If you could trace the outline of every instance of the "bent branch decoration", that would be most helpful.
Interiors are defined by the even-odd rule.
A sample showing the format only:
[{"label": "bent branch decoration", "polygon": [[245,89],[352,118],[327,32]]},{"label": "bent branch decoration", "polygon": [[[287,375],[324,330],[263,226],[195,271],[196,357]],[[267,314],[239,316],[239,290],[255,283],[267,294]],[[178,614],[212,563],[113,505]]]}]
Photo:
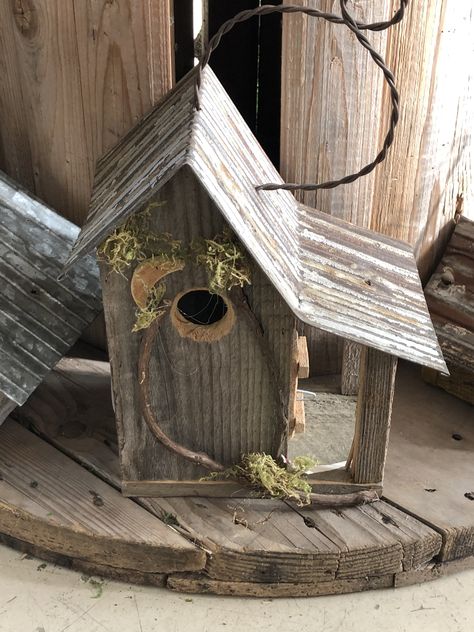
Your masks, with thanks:
[{"label": "bent branch decoration", "polygon": [[164,317],[168,310],[161,313],[151,324],[146,330],[142,338],[140,351],[138,371],[139,372],[140,398],[141,409],[145,420],[149,428],[155,437],[168,449],[196,465],[202,466],[212,471],[223,471],[225,467],[215,461],[205,453],[195,452],[179,444],[171,439],[162,429],[153,412],[150,399],[149,378],[149,366],[153,345]]}]

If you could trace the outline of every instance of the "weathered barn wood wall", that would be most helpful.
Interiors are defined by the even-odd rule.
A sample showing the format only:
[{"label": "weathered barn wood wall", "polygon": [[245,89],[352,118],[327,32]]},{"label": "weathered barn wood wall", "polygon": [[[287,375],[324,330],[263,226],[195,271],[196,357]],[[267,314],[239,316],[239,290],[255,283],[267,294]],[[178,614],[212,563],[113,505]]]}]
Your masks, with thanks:
[{"label": "weathered barn wood wall", "polygon": [[[427,280],[451,232],[456,212],[474,215],[472,183],[473,158],[471,133],[474,108],[472,93],[474,71],[473,14],[471,4],[447,0],[428,2],[410,2],[403,24],[381,33],[369,32],[368,37],[385,57],[395,73],[402,98],[401,117],[394,144],[385,163],[373,174],[351,185],[328,191],[299,195],[306,204],[358,224],[407,241],[414,246],[422,277]],[[388,91],[384,87],[381,73],[347,29],[298,14],[284,17],[282,80],[282,125],[281,172],[285,180],[315,182],[338,177],[355,170],[373,158],[381,145],[390,111]],[[304,329],[310,346],[313,374],[340,371],[341,341],[313,330]],[[358,19],[365,22],[388,19],[399,5],[398,0],[385,0],[375,3],[359,3],[351,7]],[[339,13],[339,2],[335,0],[296,0],[300,4]]]},{"label": "weathered barn wood wall", "polygon": [[[173,48],[171,0],[42,0],[17,0],[0,3],[0,159],[0,167],[67,218],[80,225],[87,213],[96,159],[109,148],[173,85]],[[98,344],[106,342],[99,326],[89,336]]]}]

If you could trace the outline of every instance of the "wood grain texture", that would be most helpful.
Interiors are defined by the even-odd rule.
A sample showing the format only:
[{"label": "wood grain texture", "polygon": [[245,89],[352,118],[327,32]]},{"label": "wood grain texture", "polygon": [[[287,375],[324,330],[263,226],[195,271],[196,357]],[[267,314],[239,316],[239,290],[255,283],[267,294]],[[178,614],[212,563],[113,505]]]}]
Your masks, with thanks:
[{"label": "wood grain texture", "polygon": [[[414,246],[422,279],[428,278],[445,246],[453,227],[453,220],[460,212],[473,219],[473,197],[474,153],[472,147],[472,121],[474,114],[473,84],[474,80],[474,47],[470,36],[474,21],[470,5],[452,0],[437,0],[429,3],[409,3],[404,23],[390,32],[385,53],[388,65],[394,70],[402,99],[399,125],[393,146],[382,168],[376,172],[374,206],[370,227],[392,236],[405,240]],[[388,115],[386,107],[388,93],[383,92],[384,128]],[[453,73],[453,59],[456,69]]]},{"label": "wood grain texture", "polygon": [[[470,6],[451,0],[438,0],[430,3],[410,3],[403,23],[382,33],[369,32],[368,36],[395,74],[402,97],[400,122],[387,159],[374,173],[350,185],[327,191],[303,193],[300,199],[309,205],[355,223],[407,241],[414,246],[423,279],[427,278],[444,247],[452,229],[452,221],[458,212],[473,213],[472,195],[473,157],[470,122],[474,115],[473,83],[474,49],[470,35],[473,17]],[[282,95],[282,125],[281,170],[285,180],[295,182],[318,182],[351,172],[368,162],[376,153],[388,123],[390,94],[383,86],[380,72],[347,29],[301,15],[284,16]],[[322,337],[311,328],[302,328],[308,336],[312,370],[319,373],[335,371],[341,351],[341,343],[330,336]],[[390,0],[360,4],[350,7],[358,19],[368,22],[389,18],[399,4]],[[333,0],[299,0],[301,4],[338,13],[339,5]],[[453,73],[453,59],[459,60]]]},{"label": "wood grain texture", "polygon": [[281,178],[261,148],[210,68],[203,69],[199,111],[195,109],[195,91],[196,71],[189,73],[163,101],[111,151],[100,161],[88,222],[81,232],[64,270],[67,270],[86,253],[92,250],[124,220],[140,209],[186,166],[190,168],[215,205],[253,258],[296,316],[308,324],[416,362],[444,370],[444,364],[429,316],[412,252],[406,244],[353,225],[298,203],[287,190],[259,191],[255,186],[269,180],[281,182]]},{"label": "wood grain texture", "polygon": [[298,378],[308,378],[310,370],[308,349],[306,337],[302,336],[298,336]]},{"label": "wood grain texture", "polygon": [[[164,317],[157,336],[150,363],[151,408],[163,431],[177,443],[196,452],[203,452],[225,466],[238,462],[244,453],[263,452],[277,456],[285,446],[290,405],[290,362],[294,333],[294,320],[289,309],[266,278],[253,265],[252,288],[248,301],[240,289],[233,289],[228,298],[236,312],[236,323],[227,335],[211,343],[195,341],[179,335],[168,314]],[[208,473],[206,469],[189,462],[164,447],[149,430],[140,413],[137,365],[141,334],[131,333],[135,317],[135,305],[130,295],[129,278],[112,272],[103,263],[102,270],[105,310],[111,360],[123,477],[124,481],[183,480],[195,481]],[[152,228],[158,232],[170,233],[186,247],[196,238],[214,238],[226,226],[223,218],[189,168],[185,168],[161,190],[158,200],[165,203],[152,214]],[[183,270],[166,276],[166,299],[171,301],[181,292],[208,285],[205,269],[188,263]]]},{"label": "wood grain texture", "polygon": [[354,395],[358,393],[359,385],[360,362],[362,350],[362,346],[345,339],[342,359],[341,380],[341,393],[344,395]]},{"label": "wood grain texture", "polygon": [[425,294],[440,345],[450,371],[450,377],[442,376],[438,372],[426,370],[423,374],[426,380],[473,404],[474,400],[474,222],[461,217],[456,227],[440,262],[425,289]]},{"label": "wood grain texture", "polygon": [[[26,404],[15,412],[13,416],[68,456],[87,465],[87,468],[114,487],[120,488],[121,480],[114,412],[112,408],[110,366],[104,354],[91,353],[92,348],[84,345],[74,347],[74,357],[66,357],[61,359],[55,368],[37,388],[34,397],[30,398]],[[77,356],[84,350],[87,357]]]},{"label": "wood grain texture", "polygon": [[[472,406],[421,382],[416,367],[405,367],[403,371],[399,371],[393,409],[391,433],[384,482],[384,497],[390,502],[395,504],[440,532],[443,537],[443,545],[439,560],[444,561],[474,555],[474,502],[464,495],[472,492],[472,455],[474,443],[473,418]],[[455,440],[452,435],[459,435],[460,440]]]},{"label": "wood grain texture", "polygon": [[430,562],[415,569],[377,577],[372,576],[363,578],[335,580],[307,583],[258,583],[242,581],[224,581],[210,578],[205,574],[193,573],[173,574],[168,576],[166,584],[168,588],[177,592],[200,594],[211,594],[231,596],[269,598],[288,597],[310,597],[328,595],[342,594],[387,588],[396,588],[418,584],[430,581],[466,570],[474,568],[474,557],[468,557],[463,559],[440,563]]},{"label": "wood grain texture", "polygon": [[0,458],[2,462],[0,488],[0,521],[2,533],[58,553],[96,563],[151,572],[174,571],[188,566],[202,568],[203,554],[171,529],[132,502],[122,497],[118,492],[27,430],[10,419],[0,429]]},{"label": "wood grain texture", "polygon": [[[15,3],[3,3],[0,12],[5,53],[2,59],[14,58],[6,73],[7,81],[2,83],[2,135],[2,143],[7,172],[20,175],[30,163],[34,173],[24,182],[27,187],[34,179],[35,193],[75,223],[82,224],[87,211],[96,159],[116,142],[171,87],[173,79],[170,4],[167,0],[149,0],[139,4],[126,0],[111,2],[104,0],[63,2],[59,0],[39,0],[33,3],[22,0]],[[26,114],[28,120],[10,129],[18,117]],[[13,137],[17,147],[24,148],[20,157],[13,146]]]},{"label": "wood grain texture", "polygon": [[[183,536],[199,543],[209,554],[209,573],[216,578],[264,583],[274,581],[303,582],[324,581],[398,572],[416,567],[432,559],[441,546],[441,535],[382,501],[370,506],[334,510],[305,507],[301,512],[315,521],[316,529],[307,528],[302,519],[281,502],[230,497],[226,499],[181,498],[157,499],[139,499],[140,503],[159,517],[172,521]],[[116,456],[112,444],[105,445],[102,438],[110,435],[111,414],[97,415],[93,436],[88,436],[87,453],[83,436],[65,437],[61,429],[65,421],[55,400],[64,397],[64,392],[58,388],[58,380],[68,389],[71,377],[80,385],[88,371],[102,373],[102,367],[89,361],[80,372],[81,360],[63,360],[59,367],[61,372],[54,381],[49,379],[38,391],[29,403],[18,411],[26,423],[30,423],[74,458],[106,479],[119,486],[118,478],[110,466]],[[88,408],[83,408],[75,417],[76,423],[88,419]],[[110,390],[100,378],[103,403],[110,397]],[[71,391],[73,399],[84,396],[74,387]],[[42,422],[37,421],[41,410],[45,413]],[[33,401],[41,396],[39,406]],[[410,486],[409,480],[401,485]],[[111,456],[104,455],[106,448]]]},{"label": "wood grain texture", "polygon": [[[247,485],[232,481],[204,481],[196,480],[127,480],[122,483],[121,489],[124,496],[146,498],[191,497],[200,496],[208,498],[256,498],[265,496]],[[315,495],[314,504],[318,506],[351,506],[374,500],[371,494],[380,495],[382,490],[380,483],[360,484],[352,482],[352,480],[342,481],[327,474],[327,481],[322,474],[320,476],[307,478]],[[364,494],[358,497],[358,492],[370,493],[368,499]],[[324,498],[318,499],[318,495],[324,495]]]},{"label": "wood grain texture", "polygon": [[[383,79],[379,70],[347,28],[301,14],[283,15],[281,143],[280,168],[284,180],[288,182],[320,182],[337,178],[355,171],[374,158],[379,144]],[[349,185],[329,190],[314,192],[296,192],[297,198],[309,206],[362,226],[369,227],[373,196],[373,176],[369,176]],[[340,373],[342,365],[342,341],[337,337],[306,324],[299,329],[307,336],[310,356],[311,375]],[[370,22],[386,19],[390,12],[391,0],[353,5],[351,10],[359,21]],[[332,0],[284,0],[284,4],[296,4],[334,13],[340,13],[339,3]],[[384,50],[387,35],[385,31],[377,34],[370,33],[370,39],[377,50]]]},{"label": "wood grain texture", "polygon": [[423,379],[428,383],[438,387],[455,396],[462,400],[474,405],[474,374],[471,370],[467,370],[454,366],[449,366],[450,373],[449,378],[432,369],[423,368],[422,373]]},{"label": "wood grain texture", "polygon": [[33,556],[52,564],[61,566],[68,569],[90,576],[94,575],[102,578],[134,584],[162,587],[166,586],[166,582],[168,575],[164,573],[149,572],[130,568],[122,568],[74,557],[70,554],[66,555],[53,551],[47,549],[13,537],[0,533],[0,542],[8,546],[29,556]]},{"label": "wood grain texture", "polygon": [[382,502],[360,507],[334,510],[305,507],[300,512],[315,523],[315,528],[306,527],[302,518],[278,501],[243,499],[176,499],[150,499],[150,506],[172,514],[191,537],[195,537],[211,552],[205,569],[211,578],[230,581],[235,580],[259,582],[290,582],[294,583],[314,581],[326,582],[334,579],[361,578],[370,575],[378,576],[414,567],[423,560],[430,560],[440,546],[439,536],[416,521],[412,522],[394,508]]},{"label": "wood grain texture", "polygon": [[381,577],[368,577],[360,579],[323,581],[310,583],[291,583],[287,582],[269,583],[258,583],[247,581],[225,581],[213,579],[204,574],[190,574],[174,574],[169,576],[166,584],[168,588],[179,593],[198,594],[212,594],[224,596],[232,596],[266,598],[291,597],[311,597],[359,592],[367,590],[389,588],[393,586],[393,575],[388,575]]},{"label": "wood grain texture", "polygon": [[[0,88],[0,154],[4,170],[67,218],[80,225],[86,217],[97,158],[108,149],[173,86],[173,52],[171,0],[147,0],[138,3],[131,0],[69,0],[18,0],[14,2],[2,2],[0,8],[0,61],[3,79]],[[105,345],[103,326],[99,322],[89,331],[88,339],[100,345]]]},{"label": "wood grain texture", "polygon": [[355,482],[361,483],[378,482],[383,480],[384,470],[390,429],[397,363],[397,359],[391,356],[369,348],[363,348],[360,363],[359,389],[356,412],[356,419],[351,470]]},{"label": "wood grain texture", "polygon": [[298,309],[293,310],[300,319],[319,328],[381,351],[425,365],[437,364],[442,371],[446,371],[445,365],[426,304],[411,247],[404,243],[360,227],[300,204],[300,248],[301,278]]}]

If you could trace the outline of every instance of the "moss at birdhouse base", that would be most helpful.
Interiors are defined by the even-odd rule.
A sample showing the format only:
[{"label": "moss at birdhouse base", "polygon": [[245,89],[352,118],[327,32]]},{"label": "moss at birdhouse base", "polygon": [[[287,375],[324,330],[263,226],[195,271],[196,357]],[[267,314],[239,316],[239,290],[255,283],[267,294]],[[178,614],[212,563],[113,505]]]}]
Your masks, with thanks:
[{"label": "moss at birdhouse base", "polygon": [[308,457],[296,457],[287,468],[281,466],[269,455],[262,453],[251,453],[243,456],[240,463],[232,466],[222,472],[215,472],[202,480],[231,479],[247,483],[256,491],[264,494],[272,498],[296,501],[300,506],[310,504],[312,487],[303,477],[305,472],[316,465],[315,461]]}]

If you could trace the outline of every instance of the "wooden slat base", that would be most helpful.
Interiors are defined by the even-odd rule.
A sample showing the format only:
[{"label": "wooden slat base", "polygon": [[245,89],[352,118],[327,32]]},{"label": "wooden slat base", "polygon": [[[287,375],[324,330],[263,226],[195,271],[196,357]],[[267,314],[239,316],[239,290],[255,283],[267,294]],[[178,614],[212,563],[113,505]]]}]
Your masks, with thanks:
[{"label": "wooden slat base", "polygon": [[[260,497],[257,492],[241,484],[230,481],[123,481],[121,488],[123,495],[127,497],[140,497],[159,498],[178,497],[251,498]],[[312,476],[307,479],[312,487],[313,492],[317,493],[338,494],[345,494],[370,489],[381,492],[382,488],[381,484],[359,484],[348,481],[324,480]],[[323,473],[330,478],[332,472]]]},{"label": "wooden slat base", "polygon": [[[251,498],[204,498],[182,497],[126,499],[119,494],[120,482],[111,407],[108,368],[104,362],[71,358],[63,360],[26,406],[18,410],[22,422],[40,434],[41,438],[9,419],[0,430],[0,540],[28,552],[76,569],[134,582],[168,586],[172,590],[246,596],[295,596],[333,594],[402,585],[428,580],[472,565],[474,522],[472,502],[464,496],[464,488],[472,478],[472,439],[466,404],[424,384],[412,367],[402,367],[394,409],[385,490],[388,500],[369,505],[339,509],[303,508],[299,514],[280,501]],[[330,472],[336,483],[344,483],[344,473]],[[457,431],[463,436],[459,442],[452,438]]]}]

